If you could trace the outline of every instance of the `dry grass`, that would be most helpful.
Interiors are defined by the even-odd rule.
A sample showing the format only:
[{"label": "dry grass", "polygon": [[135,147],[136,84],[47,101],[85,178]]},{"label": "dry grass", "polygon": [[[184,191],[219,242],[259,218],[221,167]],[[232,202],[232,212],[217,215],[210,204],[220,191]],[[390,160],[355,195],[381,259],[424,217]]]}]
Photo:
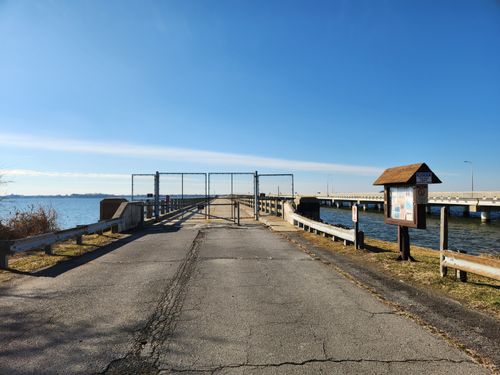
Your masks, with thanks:
[{"label": "dry grass", "polygon": [[27,210],[18,210],[9,218],[4,222],[0,221],[0,239],[5,240],[13,240],[35,235],[56,231],[59,229],[57,225],[57,212],[52,208],[36,207],[32,205]]},{"label": "dry grass", "polygon": [[16,254],[9,259],[9,266],[11,270],[0,270],[0,281],[6,281],[14,277],[15,272],[33,272],[63,262],[67,260],[95,250],[112,242],[118,239],[126,237],[126,235],[117,233],[106,232],[102,235],[96,234],[82,236],[82,245],[75,244],[74,241],[66,241],[53,245],[53,255],[46,255],[42,250],[37,250],[26,252]]},{"label": "dry grass", "polygon": [[321,237],[311,233],[300,232],[305,238],[330,250],[342,253],[360,261],[368,262],[374,266],[379,267],[381,271],[390,273],[394,276],[411,284],[416,284],[431,288],[448,296],[468,306],[488,313],[500,319],[500,281],[495,280],[468,273],[468,281],[464,283],[456,280],[454,270],[448,268],[448,276],[441,278],[439,270],[439,255],[437,251],[412,245],[411,252],[417,262],[404,262],[395,260],[399,254],[398,244],[369,238],[365,239],[365,250],[355,250],[353,246],[344,246],[342,242],[334,242],[330,239]]}]

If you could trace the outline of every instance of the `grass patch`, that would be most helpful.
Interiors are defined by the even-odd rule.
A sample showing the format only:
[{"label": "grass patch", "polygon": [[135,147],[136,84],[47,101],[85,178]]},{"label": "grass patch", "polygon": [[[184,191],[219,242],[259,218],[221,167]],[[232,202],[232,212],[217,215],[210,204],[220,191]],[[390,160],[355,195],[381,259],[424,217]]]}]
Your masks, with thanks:
[{"label": "grass patch", "polygon": [[101,234],[82,235],[82,245],[78,245],[73,241],[70,240],[58,243],[53,246],[53,255],[47,255],[41,250],[36,250],[25,252],[15,254],[9,258],[9,266],[10,270],[0,270],[0,281],[6,281],[14,277],[16,272],[33,272],[68,260],[69,259],[94,251],[118,239],[126,237],[128,235],[117,233],[113,233],[111,231]]},{"label": "grass patch", "polygon": [[448,268],[448,276],[441,278],[439,268],[439,251],[417,246],[411,246],[411,252],[416,262],[396,261],[399,252],[397,243],[390,242],[369,238],[365,239],[365,250],[355,250],[353,246],[344,246],[342,242],[334,242],[329,238],[323,238],[311,233],[300,232],[304,238],[329,250],[345,254],[354,259],[372,264],[384,271],[408,283],[423,286],[444,294],[472,308],[480,310],[500,319],[500,281],[494,280],[470,273],[468,273],[468,281],[464,283],[456,280],[454,269]]}]

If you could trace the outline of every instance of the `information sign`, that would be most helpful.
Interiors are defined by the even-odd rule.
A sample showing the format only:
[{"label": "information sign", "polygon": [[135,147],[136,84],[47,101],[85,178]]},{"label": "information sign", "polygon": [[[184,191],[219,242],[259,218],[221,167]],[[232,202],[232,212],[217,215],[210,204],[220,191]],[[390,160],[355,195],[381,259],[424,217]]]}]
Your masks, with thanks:
[{"label": "information sign", "polygon": [[414,204],[413,187],[409,186],[404,187],[389,187],[390,211],[390,218],[397,220],[401,220],[413,222],[414,220]]},{"label": "information sign", "polygon": [[352,221],[356,223],[357,221],[358,223],[358,207],[356,204],[352,206]]},{"label": "information sign", "polygon": [[415,174],[416,180],[416,184],[418,185],[431,184],[432,182],[432,172],[416,172],[416,176]]}]

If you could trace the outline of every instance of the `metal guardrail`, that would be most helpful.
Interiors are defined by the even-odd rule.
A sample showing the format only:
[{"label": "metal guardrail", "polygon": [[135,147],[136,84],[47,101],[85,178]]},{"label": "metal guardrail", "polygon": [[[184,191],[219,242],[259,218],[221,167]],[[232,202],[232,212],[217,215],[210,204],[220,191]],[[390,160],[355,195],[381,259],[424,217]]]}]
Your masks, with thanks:
[{"label": "metal guardrail", "polygon": [[[448,250],[440,250],[440,272],[442,277],[446,276],[448,267],[461,271],[472,273],[500,281],[500,260],[498,260],[477,256],[465,254]],[[462,274],[463,275],[459,275],[460,280],[466,281],[466,276]]]},{"label": "metal guardrail", "polygon": [[339,240],[343,240],[345,245],[352,243],[354,244],[356,240],[356,234],[355,229],[346,229],[338,227],[328,224],[318,222],[314,220],[309,219],[300,215],[294,212],[291,216],[294,225],[307,231],[314,233],[332,237],[333,241]]},{"label": "metal guardrail", "polygon": [[[52,245],[58,242],[74,239],[78,245],[82,244],[82,236],[90,234],[99,233],[110,229],[114,232],[118,231],[120,227],[130,228],[130,223],[127,224],[127,218],[124,216],[101,221],[96,223],[85,225],[78,225],[77,227],[63,230],[24,238],[15,240],[8,240],[0,241],[0,269],[8,269],[8,257],[16,253],[21,252],[38,249],[43,249],[46,254],[52,255]],[[195,206],[199,203],[205,202],[205,199],[186,199],[182,202],[176,202],[169,207],[172,211],[166,213],[161,215],[159,219],[165,219],[180,212],[191,208]],[[140,216],[148,215],[148,209],[147,205],[142,204]],[[135,202],[125,202],[132,207]],[[145,221],[141,218],[141,222]]]},{"label": "metal guardrail", "polygon": [[500,260],[467,254],[463,252],[456,252],[448,249],[448,207],[442,207],[440,214],[440,251],[439,255],[440,259],[440,271],[441,277],[446,276],[448,267],[455,269],[456,271],[457,278],[464,282],[467,282],[467,272],[473,273],[479,275],[497,280],[500,280]]},{"label": "metal guardrail", "polygon": [[75,239],[77,244],[81,244],[81,236],[101,232],[109,229],[116,230],[117,226],[121,224],[123,219],[111,219],[96,223],[78,226],[70,229],[28,237],[16,240],[12,240],[0,241],[0,269],[4,269],[8,268],[8,256],[18,252],[22,252],[37,249],[43,248],[47,254],[52,254],[52,245],[58,242],[65,241],[71,239]]},{"label": "metal guardrail", "polygon": [[[346,229],[313,220],[305,217],[293,212],[290,216],[285,218],[296,226],[306,231],[330,237],[335,241],[338,240],[343,240],[345,245],[350,243],[357,244],[357,248],[363,248],[364,236],[360,230],[357,235],[355,229]],[[259,207],[260,211],[273,214],[284,217],[284,205],[291,203],[285,203],[291,199],[291,197],[280,197],[273,196],[269,197],[260,197],[259,202]],[[252,207],[254,203],[252,199],[241,199],[242,203]]]}]

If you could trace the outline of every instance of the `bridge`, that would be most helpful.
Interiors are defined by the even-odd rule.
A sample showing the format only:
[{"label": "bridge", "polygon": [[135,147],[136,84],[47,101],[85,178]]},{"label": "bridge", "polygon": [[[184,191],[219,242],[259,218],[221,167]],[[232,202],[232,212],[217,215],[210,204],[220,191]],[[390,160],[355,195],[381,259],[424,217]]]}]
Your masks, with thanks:
[{"label": "bridge", "polygon": [[[500,192],[481,192],[429,192],[428,201],[428,210],[433,206],[461,206],[464,210],[464,215],[468,215],[469,212],[481,212],[481,220],[485,222],[489,221],[491,216],[490,211],[500,211]],[[367,192],[369,193],[335,193],[327,195],[317,194],[312,196],[317,197],[323,205],[341,207],[345,205],[359,204],[363,210],[372,207],[381,211],[383,209],[384,197],[384,193]]]},{"label": "bridge", "polygon": [[[319,262],[316,250],[302,240],[296,228],[283,222],[277,232],[271,231],[262,224],[262,220],[271,220],[272,216],[261,213],[260,221],[255,221],[253,208],[240,204],[240,222],[234,218],[234,200],[230,198],[210,198],[210,216],[198,205],[190,205],[144,227],[100,250],[32,274],[22,273],[0,286],[0,374],[89,374],[169,374],[186,373],[217,374],[364,373],[456,373],[483,374],[488,373],[466,353],[399,312],[395,306],[384,302],[326,261]],[[397,291],[409,287],[397,283]]]}]

